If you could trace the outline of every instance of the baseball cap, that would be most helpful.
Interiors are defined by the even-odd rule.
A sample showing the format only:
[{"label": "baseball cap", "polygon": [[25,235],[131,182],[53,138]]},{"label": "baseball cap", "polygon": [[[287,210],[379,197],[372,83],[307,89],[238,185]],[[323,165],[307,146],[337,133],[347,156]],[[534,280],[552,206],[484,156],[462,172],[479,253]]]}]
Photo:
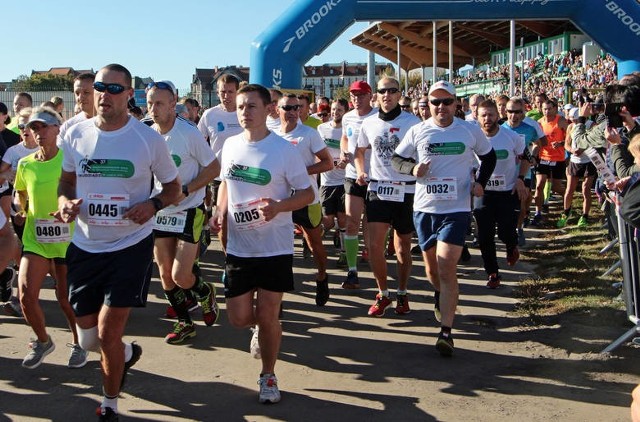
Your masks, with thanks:
[{"label": "baseball cap", "polygon": [[456,91],[454,85],[447,81],[438,81],[431,86],[428,92],[428,95],[431,95],[434,91],[439,90],[443,90],[455,97],[456,95]]},{"label": "baseball cap", "polygon": [[149,89],[156,87],[160,89],[165,89],[169,90],[176,96],[178,95],[177,90],[172,82],[168,80],[160,80],[162,81],[153,82],[149,83],[147,87]]},{"label": "baseball cap", "polygon": [[27,127],[29,127],[35,122],[40,122],[48,126],[51,125],[56,126],[60,126],[60,119],[48,112],[41,111],[32,114],[29,119],[28,124],[27,122]]},{"label": "baseball cap", "polygon": [[569,104],[565,104],[563,108],[566,110],[570,110],[574,108],[574,106],[572,104],[568,103]]},{"label": "baseball cap", "polygon": [[574,120],[579,118],[579,108],[575,107],[569,110],[568,115],[570,119]]},{"label": "baseball cap", "polygon": [[363,81],[355,81],[350,85],[349,90],[350,92],[354,91],[358,91],[367,93],[371,93],[372,91],[371,87],[367,82]]}]

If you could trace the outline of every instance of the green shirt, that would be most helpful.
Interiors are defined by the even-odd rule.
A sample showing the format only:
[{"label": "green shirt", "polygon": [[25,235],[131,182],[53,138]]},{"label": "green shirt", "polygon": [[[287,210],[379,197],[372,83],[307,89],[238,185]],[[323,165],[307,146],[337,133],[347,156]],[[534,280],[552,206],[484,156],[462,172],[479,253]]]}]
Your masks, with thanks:
[{"label": "green shirt", "polygon": [[56,211],[58,207],[58,197],[57,193],[59,180],[62,169],[63,153],[60,149],[55,157],[47,161],[36,160],[36,153],[23,157],[18,163],[14,186],[16,191],[26,191],[29,201],[25,226],[22,240],[25,252],[31,252],[46,258],[64,258],[73,232],[74,224],[57,223],[50,213]]}]

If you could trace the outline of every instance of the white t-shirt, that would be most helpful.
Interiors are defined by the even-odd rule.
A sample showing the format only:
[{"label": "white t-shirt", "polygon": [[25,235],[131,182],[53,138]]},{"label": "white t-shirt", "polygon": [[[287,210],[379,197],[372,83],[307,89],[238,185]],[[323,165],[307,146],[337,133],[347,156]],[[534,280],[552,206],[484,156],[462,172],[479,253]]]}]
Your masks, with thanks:
[{"label": "white t-shirt", "polygon": [[[177,118],[172,129],[165,134],[161,134],[166,142],[174,162],[177,166],[180,179],[182,185],[186,185],[198,176],[202,168],[208,166],[215,158],[214,153],[206,142],[202,135],[195,126],[181,118]],[[203,202],[205,194],[205,187],[201,187],[197,192],[192,192],[181,202],[177,205],[171,205],[162,210],[165,214],[181,211],[199,206]],[[152,196],[154,196],[162,190],[162,184],[154,177],[155,187]],[[159,131],[159,128],[154,124],[152,128]]]},{"label": "white t-shirt", "polygon": [[318,131],[332,157],[334,168],[329,171],[321,173],[321,186],[340,186],[344,184],[345,170],[337,167],[336,166],[340,160],[340,155],[341,151],[340,144],[340,139],[342,135],[342,127],[334,127],[331,122],[327,122],[318,126]]},{"label": "white t-shirt", "polygon": [[[344,115],[342,120],[343,134],[347,136],[348,142],[348,152],[354,155],[357,145],[357,141],[362,123],[365,118],[373,115],[377,115],[379,110],[377,108],[373,108],[369,113],[363,116],[358,115],[357,110],[351,110]],[[355,167],[352,163],[348,163],[345,169],[345,178],[356,179],[357,177],[357,173]],[[365,171],[369,174],[369,167],[371,152],[372,151],[368,150],[365,153]]]},{"label": "white t-shirt", "polygon": [[[316,154],[327,147],[316,129],[298,123],[293,130],[287,133],[276,132],[275,133],[296,146],[303,160],[303,164],[308,167],[314,164],[318,161]],[[317,174],[308,175],[311,184],[314,190],[314,201],[311,203],[317,203],[320,201],[317,183]]]},{"label": "white t-shirt", "polygon": [[311,183],[298,149],[272,132],[267,137],[257,142],[247,141],[243,134],[234,136],[224,146],[218,157],[221,163],[221,175],[227,185],[228,207],[228,234],[227,253],[242,257],[267,257],[293,253],[293,225],[291,212],[280,212],[270,222],[265,222],[259,211],[260,198],[270,198],[274,200],[281,200],[290,197],[292,189],[297,190],[307,189]]},{"label": "white t-shirt", "polygon": [[[584,164],[591,163],[590,159],[584,152],[580,155],[570,154],[570,162],[577,164]],[[585,128],[588,129],[593,126],[594,122],[588,119],[585,124]],[[577,149],[577,142],[575,138],[571,136],[572,142],[571,140],[572,149]],[[572,126],[572,131],[576,127]]]},{"label": "white t-shirt", "polygon": [[[2,161],[10,165],[12,170],[16,170],[20,159],[37,151],[40,148],[37,146],[32,149],[27,148],[24,144],[24,142],[21,142],[9,148],[2,157]],[[10,187],[9,183],[14,181],[10,180],[5,180],[5,182],[0,185],[0,193],[7,191]]]},{"label": "white t-shirt", "polygon": [[519,165],[518,156],[523,153],[525,146],[525,141],[520,135],[511,130],[500,126],[498,132],[492,137],[488,137],[497,157],[496,165],[492,175],[485,188],[486,191],[511,191],[515,184],[519,170]]},{"label": "white t-shirt", "polygon": [[410,128],[396,150],[397,155],[407,158],[413,158],[419,163],[431,162],[429,170],[425,176],[417,179],[414,201],[414,211],[440,214],[470,211],[471,174],[476,155],[486,155],[491,151],[492,147],[482,131],[478,126],[455,117],[452,124],[445,128],[441,128],[434,123],[433,118],[429,119]]},{"label": "white t-shirt", "polygon": [[165,141],[157,132],[130,116],[127,125],[115,131],[103,131],[97,127],[93,118],[72,126],[66,133],[62,146],[64,154],[63,171],[76,173],[76,195],[83,200],[72,241],[78,247],[91,253],[116,251],[132,246],[151,234],[152,230],[152,219],[141,225],[122,219],[122,214],[129,208],[149,199],[154,175],[163,183],[172,182],[178,175],[178,171],[172,159]]},{"label": "white t-shirt", "polygon": [[[401,140],[411,127],[421,122],[414,114],[402,111],[394,120],[388,121],[381,120],[378,115],[368,117],[363,121],[357,142],[358,148],[371,148],[371,154],[369,176],[370,180],[368,191],[377,191],[379,182],[413,182],[417,179],[413,176],[399,173],[392,166],[391,159]],[[415,184],[404,185],[404,193],[415,193]]]},{"label": "white t-shirt", "polygon": [[69,128],[74,125],[83,121],[88,120],[87,116],[84,112],[80,112],[64,122],[60,127],[60,130],[58,135],[57,142],[58,146],[60,146],[65,135]]},{"label": "white t-shirt", "polygon": [[274,118],[269,115],[267,118],[266,122],[267,126],[268,129],[275,132],[275,131],[279,130],[279,129],[281,125],[281,121],[279,117]]},{"label": "white t-shirt", "polygon": [[525,116],[523,120],[524,123],[528,124],[534,128],[535,128],[539,139],[545,136],[544,130],[542,128],[539,122],[532,118],[528,116]]},{"label": "white t-shirt", "polygon": [[239,123],[236,111],[230,112],[225,111],[220,104],[205,111],[202,116],[197,126],[205,138],[209,138],[209,143],[215,155],[221,150],[225,140],[234,135],[240,134],[243,130]]}]

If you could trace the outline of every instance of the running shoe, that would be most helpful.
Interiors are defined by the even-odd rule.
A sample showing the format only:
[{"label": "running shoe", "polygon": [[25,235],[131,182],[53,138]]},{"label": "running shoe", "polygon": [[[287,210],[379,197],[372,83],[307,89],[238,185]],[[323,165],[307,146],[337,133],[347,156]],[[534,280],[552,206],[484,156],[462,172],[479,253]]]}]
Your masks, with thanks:
[{"label": "running shoe", "polygon": [[49,335],[47,343],[38,342],[37,339],[32,339],[28,346],[32,349],[23,360],[22,366],[28,369],[35,369],[43,362],[45,357],[49,354],[55,350],[55,345]]},{"label": "running shoe", "polygon": [[12,267],[7,267],[0,275],[0,302],[6,302],[10,300],[12,295],[12,289],[13,283],[16,273],[15,269]]},{"label": "running shoe", "polygon": [[23,317],[22,311],[18,298],[14,296],[4,305],[4,311],[6,315],[21,318]]},{"label": "running shoe", "polygon": [[382,317],[384,314],[387,307],[392,303],[391,299],[387,296],[383,296],[383,295],[379,293],[376,295],[376,299],[373,305],[368,309],[368,315],[371,316]]},{"label": "running shoe", "polygon": [[250,355],[255,359],[261,359],[261,352],[259,342],[259,327],[257,324],[256,326],[251,328],[252,332],[253,332],[252,337],[250,343]]},{"label": "running shoe", "polygon": [[[196,299],[192,297],[191,298],[187,297],[186,302],[187,308],[190,313],[196,311],[199,307],[199,305]],[[177,318],[177,314],[174,308],[170,305],[167,308],[165,316],[168,318],[173,319]],[[185,295],[189,295],[190,290],[185,290]]]},{"label": "running shoe", "polygon": [[507,254],[506,258],[508,266],[514,266],[517,262],[519,259],[520,254],[517,246],[514,246],[507,249]]},{"label": "running shoe", "polygon": [[569,216],[563,213],[558,220],[556,224],[557,229],[558,228],[562,228],[566,226],[567,225],[568,217]]},{"label": "running shoe", "polygon": [[277,377],[273,374],[264,374],[260,376],[258,383],[260,387],[259,398],[259,403],[269,403],[273,404],[279,402],[281,399],[281,395],[278,388],[277,383]]},{"label": "running shoe", "polygon": [[446,335],[445,333],[441,332],[437,340],[436,344],[436,348],[441,355],[445,357],[452,357],[454,350],[454,343],[452,338],[450,334]]},{"label": "running shoe", "polygon": [[588,226],[589,224],[588,219],[589,218],[583,215],[579,219],[577,225],[578,228],[584,228]]},{"label": "running shoe", "polygon": [[127,361],[125,363],[123,370],[122,379],[121,377],[120,391],[124,387],[128,370],[135,365],[140,358],[142,353],[142,349],[135,341],[131,343],[132,350],[132,354],[131,358]]},{"label": "running shoe", "polygon": [[80,368],[86,365],[88,358],[88,352],[83,349],[77,344],[67,343],[67,347],[71,348],[71,351],[68,363],[68,368]]},{"label": "running shoe", "polygon": [[407,314],[411,312],[409,305],[408,295],[407,294],[403,294],[403,295],[398,294],[397,297],[397,301],[396,306],[394,312],[399,315],[403,315]]},{"label": "running shoe", "polygon": [[530,223],[531,226],[536,227],[540,227],[542,224],[542,220],[543,218],[541,213],[536,213]]},{"label": "running shoe", "polygon": [[500,275],[496,274],[497,273],[493,273],[489,275],[489,276],[487,284],[486,283],[487,288],[491,289],[495,289],[499,287],[500,285],[501,279]]},{"label": "running shoe", "polygon": [[344,252],[340,252],[336,265],[337,268],[347,268],[348,266],[346,255],[346,253]]},{"label": "running shoe", "polygon": [[203,320],[207,326],[211,326],[215,324],[219,316],[219,309],[216,300],[216,289],[214,283],[205,283],[209,286],[210,290],[209,294],[201,301]]},{"label": "running shoe", "polygon": [[101,422],[118,422],[119,420],[118,414],[111,408],[109,407],[98,407],[96,410],[96,414],[99,418],[98,421]]},{"label": "running shoe", "polygon": [[327,302],[329,300],[330,294],[328,282],[328,275],[325,275],[325,278],[322,280],[316,280],[316,290],[315,301],[317,306],[324,306]]},{"label": "running shoe", "polygon": [[349,270],[347,274],[347,278],[343,282],[341,286],[345,289],[359,289],[360,287],[357,271],[353,270]]},{"label": "running shoe", "polygon": [[520,247],[524,247],[526,244],[526,239],[524,231],[522,228],[518,228],[517,230],[518,236],[518,246]]},{"label": "running shoe", "polygon": [[196,333],[195,328],[193,322],[177,321],[174,325],[173,329],[165,338],[165,342],[169,344],[178,344],[189,338],[195,337]]},{"label": "running shoe", "polygon": [[543,202],[542,209],[545,214],[547,214],[549,213],[549,204],[550,203],[546,202],[544,204]]}]

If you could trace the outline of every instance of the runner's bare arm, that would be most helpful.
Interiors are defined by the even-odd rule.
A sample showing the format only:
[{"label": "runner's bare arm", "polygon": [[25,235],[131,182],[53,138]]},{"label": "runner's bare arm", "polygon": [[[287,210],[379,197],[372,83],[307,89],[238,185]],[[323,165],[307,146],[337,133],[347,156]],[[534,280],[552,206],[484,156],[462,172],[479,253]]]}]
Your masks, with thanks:
[{"label": "runner's bare arm", "polygon": [[154,197],[134,205],[123,214],[123,218],[128,219],[137,224],[143,224],[155,215],[156,212],[170,204],[178,203],[181,193],[181,185],[180,180],[177,176],[175,179],[167,183],[163,183],[161,192]]},{"label": "runner's bare arm", "polygon": [[307,167],[307,171],[309,175],[317,174],[329,171],[333,169],[333,160],[329,151],[327,147],[315,153],[318,161],[312,165]]},{"label": "runner's bare arm", "polygon": [[308,188],[300,190],[296,190],[293,195],[285,199],[278,201],[276,201],[270,198],[260,198],[261,202],[266,202],[266,205],[260,206],[260,210],[265,218],[266,222],[272,220],[278,213],[297,210],[307,205],[313,201],[315,196],[313,188],[310,185]]},{"label": "runner's bare arm", "polygon": [[[186,184],[187,189],[189,193],[194,192],[211,182],[219,175],[220,171],[220,164],[218,159],[214,159],[208,166],[204,167],[194,179],[190,182]],[[185,198],[183,196],[181,199]]]},{"label": "runner's bare arm", "polygon": [[82,203],[82,199],[76,199],[76,173],[62,170],[58,186],[58,210],[49,214],[59,220],[66,223],[74,221],[80,210],[80,204]]}]

